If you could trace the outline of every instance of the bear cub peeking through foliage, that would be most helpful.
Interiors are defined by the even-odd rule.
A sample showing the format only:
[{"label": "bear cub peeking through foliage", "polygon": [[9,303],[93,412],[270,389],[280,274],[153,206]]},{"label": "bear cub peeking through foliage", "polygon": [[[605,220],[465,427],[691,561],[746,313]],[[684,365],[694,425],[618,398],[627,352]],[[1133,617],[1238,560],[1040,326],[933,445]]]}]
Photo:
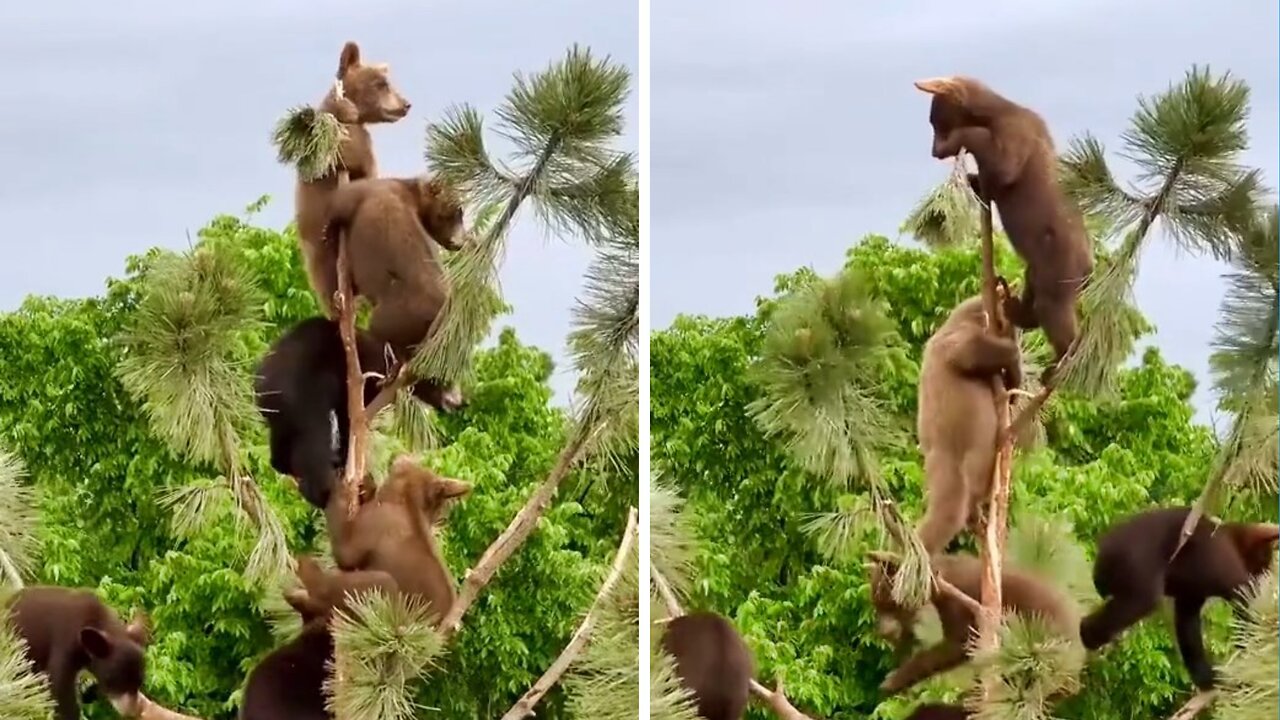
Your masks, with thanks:
[{"label": "bear cub peeking through foliage", "polygon": [[714,613],[698,612],[672,619],[666,626],[662,641],[664,650],[675,659],[677,673],[683,684],[692,692],[698,716],[707,720],[741,720],[749,702],[750,684],[754,671],[750,652],[741,636],[728,620]]},{"label": "bear cub peeking through foliage", "polygon": [[59,720],[79,720],[80,708],[77,693],[77,676],[85,669],[96,679],[98,692],[106,696],[117,712],[126,717],[134,717],[141,709],[140,693],[144,682],[145,670],[145,649],[149,642],[145,616],[138,612],[128,626],[90,590],[32,585],[17,592],[9,609],[10,618],[18,636],[26,642],[28,657],[35,671],[46,676],[55,705],[55,717]]},{"label": "bear cub peeking through foliage", "polygon": [[430,604],[430,612],[438,623],[449,612],[456,598],[456,588],[435,536],[434,527],[442,516],[447,502],[466,496],[472,490],[469,483],[439,476],[407,455],[399,457],[392,463],[388,476],[370,501],[360,505],[354,518],[348,518],[344,493],[332,492],[326,516],[333,553],[337,565],[344,570],[376,570],[389,574],[403,593],[417,595]]},{"label": "bear cub peeking through foliage", "polygon": [[[966,604],[935,586],[930,601],[937,611],[943,630],[943,639],[935,645],[917,652],[905,661],[882,682],[881,691],[889,695],[898,693],[932,676],[963,664],[969,659],[969,640],[977,628],[977,619]],[[1002,574],[1003,605],[1005,609],[1026,617],[1035,616],[1044,621],[1049,630],[1065,638],[1073,638],[1077,635],[1079,614],[1074,602],[1058,589],[1038,577],[1005,565]],[[898,604],[892,597],[892,580],[898,568],[893,563],[877,562],[870,567],[870,582],[872,601],[878,616],[878,632],[884,637],[897,640],[903,648],[914,642],[915,611]],[[935,556],[931,561],[937,575],[971,598],[981,598],[982,561],[968,553]]]},{"label": "bear cub peeking through foliage", "polygon": [[284,718],[300,720],[332,720],[326,708],[323,686],[329,675],[328,663],[333,656],[333,640],[328,624],[334,613],[347,609],[351,593],[379,590],[388,594],[396,591],[395,581],[387,573],[324,571],[310,556],[299,556],[297,560],[297,574],[303,588],[287,591],[284,598],[300,615],[304,624],[297,637],[266,655],[250,673],[246,681],[241,720],[278,720]]},{"label": "bear cub peeking through foliage", "polygon": [[346,171],[349,180],[377,177],[377,168],[367,124],[396,122],[406,116],[412,105],[390,84],[388,64],[363,64],[357,43],[347,42],[341,50],[336,78],[341,84],[341,98],[336,87],[331,89],[320,104],[318,110],[334,115],[344,126],[346,133],[339,150],[339,168],[327,176],[311,181],[298,178],[295,195],[295,217],[306,273],[327,317],[337,318],[332,295],[337,291],[336,277],[330,268],[336,264],[337,247],[324,243],[329,199],[339,183],[339,171]]},{"label": "bear cub peeking through foliage", "polygon": [[[327,507],[336,472],[346,461],[349,426],[346,383],[346,357],[337,323],[320,316],[302,321],[278,338],[259,366],[255,382],[256,402],[268,428],[271,464],[276,471],[298,479],[300,492],[309,503],[320,509]],[[363,399],[366,406],[377,394],[379,380],[368,373],[384,376],[390,371],[384,346],[366,332],[357,330],[357,352],[362,372],[366,374]],[[459,392],[446,390],[434,382],[422,381],[412,387],[413,396],[445,412],[462,407],[464,402]]]},{"label": "bear cub peeking through foliage", "polygon": [[1077,337],[1076,298],[1093,269],[1092,251],[1080,211],[1058,184],[1057,158],[1047,126],[1039,114],[1002,97],[974,78],[950,77],[916,82],[916,87],[932,96],[929,119],[934,132],[931,152],[936,159],[952,158],[964,149],[973,155],[979,172],[968,177],[975,192],[995,203],[1008,240],[1027,265],[1021,299],[1006,290],[1004,309],[1011,322],[1023,329],[1042,328],[1055,353],[1055,360],[1042,377],[1043,384],[1052,385],[1053,374]]},{"label": "bear cub peeking through foliage", "polygon": [[926,485],[926,512],[916,531],[930,557],[944,551],[954,537],[978,520],[993,477],[997,439],[999,428],[990,383],[993,376],[1001,376],[1007,388],[1017,388],[1022,380],[1020,347],[1012,337],[998,337],[986,329],[981,295],[961,302],[927,341],[923,352],[918,391],[917,427]]},{"label": "bear cub peeking through foliage", "polygon": [[1214,686],[1215,674],[1204,649],[1200,617],[1202,608],[1211,597],[1227,599],[1238,611],[1251,584],[1272,566],[1276,542],[1280,537],[1280,527],[1270,524],[1248,523],[1218,523],[1202,517],[1181,550],[1175,553],[1190,507],[1176,507],[1143,511],[1119,522],[1100,536],[1094,568],[1094,584],[1105,603],[1082,620],[1079,633],[1086,648],[1094,651],[1155,610],[1162,596],[1173,598],[1176,639],[1185,665],[1194,683],[1203,690]]}]

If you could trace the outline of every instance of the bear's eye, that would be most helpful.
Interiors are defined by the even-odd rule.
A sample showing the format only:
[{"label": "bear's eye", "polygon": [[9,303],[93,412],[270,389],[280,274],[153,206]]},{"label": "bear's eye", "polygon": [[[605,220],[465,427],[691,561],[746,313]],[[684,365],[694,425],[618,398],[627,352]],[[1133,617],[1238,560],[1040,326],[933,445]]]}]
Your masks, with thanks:
[{"label": "bear's eye", "polygon": [[383,79],[379,79],[375,85],[376,89],[380,91],[384,91],[388,89],[389,85],[387,81]]}]

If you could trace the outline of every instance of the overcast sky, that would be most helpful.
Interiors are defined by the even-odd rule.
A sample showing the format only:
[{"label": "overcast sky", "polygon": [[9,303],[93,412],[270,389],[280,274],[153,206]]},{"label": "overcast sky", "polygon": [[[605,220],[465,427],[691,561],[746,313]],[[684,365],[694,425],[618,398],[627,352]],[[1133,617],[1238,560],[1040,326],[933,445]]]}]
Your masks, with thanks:
[{"label": "overcast sky", "polygon": [[[912,86],[913,79],[967,73],[1044,114],[1060,147],[1072,136],[1089,129],[1113,149],[1136,106],[1136,95],[1161,92],[1196,62],[1242,77],[1252,87],[1251,147],[1241,160],[1264,171],[1268,186],[1277,184],[1277,5],[1259,0],[1051,0],[1033,3],[1011,0],[955,4],[918,0],[879,3],[753,0],[654,1],[651,17],[651,326],[665,328],[678,313],[741,314],[752,312],[754,297],[771,292],[774,275],[808,265],[826,274],[837,271],[849,246],[871,231],[892,237],[915,202],[950,169],[929,155],[928,98]],[[1222,290],[1221,267],[1208,260],[1178,255],[1157,243],[1143,258],[1136,293],[1141,308],[1158,327],[1157,342],[1167,358],[1192,370],[1201,381],[1197,402],[1202,420],[1209,420],[1207,357]]]},{"label": "overcast sky", "polygon": [[[284,2],[225,0],[214,3],[67,0],[55,3],[0,2],[0,64],[10,69],[0,88],[0,105],[10,109],[0,123],[0,149],[10,169],[0,177],[0,215],[6,222],[0,238],[0,310],[14,310],[29,293],[79,297],[101,294],[108,276],[122,276],[126,256],[157,246],[179,249],[215,214],[237,214],[264,192],[274,199],[256,222],[280,229],[292,219],[294,174],[276,161],[269,139],[274,123],[291,105],[317,102],[330,86],[343,42],[357,40],[366,62],[389,62],[392,80],[414,106],[406,120],[372,129],[382,175],[408,176],[423,171],[424,126],[452,103],[471,102],[490,118],[512,84],[513,72],[539,72],[576,42],[626,65],[635,76],[638,66],[637,4],[588,0],[431,2],[426,0],[291,0]],[[550,238],[527,212],[512,232],[501,283],[516,312],[499,323],[516,326],[521,338],[562,358],[570,311],[590,255],[579,243]],[[620,148],[637,149],[638,96],[634,90],[626,109],[627,131]],[[553,382],[562,402],[573,382],[567,367],[561,362]]]}]

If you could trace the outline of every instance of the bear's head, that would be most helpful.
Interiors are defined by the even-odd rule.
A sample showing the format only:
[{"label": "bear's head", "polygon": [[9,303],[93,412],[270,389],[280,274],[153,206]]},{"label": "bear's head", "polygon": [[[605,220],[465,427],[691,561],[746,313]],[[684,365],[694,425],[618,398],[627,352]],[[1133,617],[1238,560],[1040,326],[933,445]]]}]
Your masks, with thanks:
[{"label": "bear's head", "polygon": [[1239,553],[1244,565],[1250,576],[1256,578],[1271,568],[1277,541],[1280,540],[1280,526],[1260,523],[1227,523],[1223,528]]},{"label": "bear's head", "polygon": [[285,601],[298,612],[305,624],[320,622],[327,623],[335,612],[343,612],[347,610],[353,594],[380,591],[389,594],[399,590],[395,580],[386,572],[367,570],[353,571],[325,570],[311,556],[301,555],[296,558],[296,574],[303,587],[284,592]]},{"label": "bear's head", "polygon": [[932,96],[929,119],[934,132],[932,147],[933,157],[940,158],[947,156],[939,149],[944,146],[952,133],[957,129],[974,125],[974,119],[968,108],[969,101],[976,93],[989,92],[978,80],[961,76],[954,76],[917,81],[915,84],[918,89]]},{"label": "bear's head", "polygon": [[418,178],[416,190],[418,215],[421,223],[433,240],[445,248],[456,251],[462,248],[465,236],[463,207],[459,195],[450,185],[440,178],[428,176]]},{"label": "bear's head", "polygon": [[[359,46],[353,42],[347,42],[342,50],[336,77],[341,83],[343,97],[355,110],[356,119],[351,122],[370,123],[386,123],[395,122],[405,117],[412,106],[390,83],[388,64],[361,64]],[[348,117],[340,117],[345,123]]]},{"label": "bear's head", "polygon": [[871,562],[865,565],[869,572],[869,581],[872,604],[877,614],[877,633],[882,637],[900,645],[914,641],[914,628],[916,613],[895,601],[892,592],[897,566],[895,561],[880,553],[873,553]]},{"label": "bear's head", "polygon": [[464,497],[472,490],[471,485],[463,481],[441,476],[421,465],[411,455],[400,455],[391,465],[387,479],[378,492],[378,500],[391,500],[395,498],[420,512],[429,525],[435,525],[443,515],[449,501]]},{"label": "bear's head", "polygon": [[138,612],[129,624],[120,629],[104,630],[93,627],[81,628],[79,639],[82,649],[89,660],[87,668],[97,681],[97,689],[123,717],[134,717],[141,709],[140,692],[144,681],[145,671],[145,649],[149,642],[145,614]]}]

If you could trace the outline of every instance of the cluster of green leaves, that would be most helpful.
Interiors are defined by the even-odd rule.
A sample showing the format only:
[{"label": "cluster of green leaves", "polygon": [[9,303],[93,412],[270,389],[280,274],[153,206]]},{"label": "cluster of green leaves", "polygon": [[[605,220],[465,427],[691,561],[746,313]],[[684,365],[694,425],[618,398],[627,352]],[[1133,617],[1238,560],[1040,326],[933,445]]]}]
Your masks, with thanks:
[{"label": "cluster of green leaves", "polygon": [[[173,489],[216,479],[221,463],[195,461],[178,455],[157,433],[143,403],[125,388],[119,369],[130,348],[126,332],[146,309],[144,282],[173,255],[154,251],[130,261],[125,279],[110,282],[106,296],[73,301],[31,297],[15,312],[0,315],[0,358],[12,371],[0,386],[0,443],[25,462],[41,519],[37,557],[27,582],[94,588],[123,614],[136,605],[150,612],[153,630],[146,693],[161,704],[209,719],[234,717],[243,680],[255,663],[278,642],[268,621],[270,608],[279,605],[278,586],[248,580],[244,573],[257,535],[229,521],[209,522],[196,533],[176,534],[162,496]],[[601,565],[608,562],[636,491],[635,462],[576,471],[567,481],[573,500],[559,503],[544,516],[538,530],[486,590],[418,700],[423,706],[441,708],[444,718],[500,715],[555,658],[596,589]],[[550,403],[552,363],[545,353],[521,344],[508,329],[476,357],[467,410],[438,420],[440,449],[429,452],[425,461],[441,472],[472,481],[477,489],[450,514],[441,542],[450,569],[459,576],[501,531],[554,462],[570,419]],[[252,303],[260,322],[247,324],[235,352],[255,358],[287,327],[318,312],[302,270],[295,235],[252,226],[249,219],[223,216],[203,228],[194,252],[212,252],[243,270],[259,292]],[[254,482],[280,524],[289,552],[324,554],[323,520],[270,465],[260,422],[239,428],[241,473]],[[541,717],[567,717],[563,694],[556,690],[539,707]],[[90,709],[91,717],[111,716],[99,703]]]},{"label": "cluster of green leaves", "polygon": [[[806,518],[836,506],[840,496],[824,478],[813,475],[791,457],[785,443],[766,436],[747,411],[765,392],[751,370],[765,353],[772,313],[802,273],[779,279],[779,297],[762,299],[755,315],[715,319],[683,316],[651,338],[651,425],[654,459],[680,486],[701,540],[690,587],[690,608],[715,610],[732,618],[750,642],[762,677],[785,676],[788,697],[798,706],[826,718],[861,718],[879,708],[877,717],[902,718],[922,698],[956,699],[961,688],[944,677],[908,699],[879,703],[876,687],[896,662],[891,648],[876,636],[866,574],[857,558],[879,540],[866,532],[856,552],[834,559],[804,529]],[[1187,371],[1166,364],[1154,348],[1146,349],[1135,364],[1119,371],[1114,392],[1103,398],[1058,394],[1045,423],[1045,445],[1018,457],[1014,465],[1011,524],[1017,528],[1025,517],[1056,518],[1068,525],[1082,551],[1073,557],[1049,557],[1056,580],[1071,566],[1073,596],[1088,598],[1090,587],[1078,576],[1091,559],[1096,535],[1122,516],[1158,504],[1190,503],[1198,496],[1218,447],[1212,432],[1192,422],[1194,381]],[[920,356],[925,341],[958,302],[979,292],[979,252],[971,245],[929,252],[905,248],[873,235],[849,250],[845,270],[861,275],[891,321],[903,356],[878,379],[888,407],[907,427],[913,422]],[[1056,709],[1061,718],[1167,716],[1185,697],[1188,684],[1169,628],[1155,619],[1129,631],[1121,641],[1090,660],[1080,678],[1083,690]],[[905,442],[880,453],[885,486],[909,519],[921,516],[923,472],[915,446]],[[1210,647],[1221,655],[1228,630],[1225,613],[1215,606],[1206,618]],[[1017,262],[1003,242],[997,246],[997,271],[1012,276]]]}]

